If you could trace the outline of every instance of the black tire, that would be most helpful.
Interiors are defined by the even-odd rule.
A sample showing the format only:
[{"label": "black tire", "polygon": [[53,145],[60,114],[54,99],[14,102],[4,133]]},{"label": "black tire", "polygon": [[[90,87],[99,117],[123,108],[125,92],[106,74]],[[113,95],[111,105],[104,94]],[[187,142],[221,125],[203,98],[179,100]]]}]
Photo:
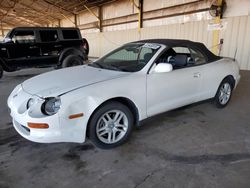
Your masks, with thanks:
[{"label": "black tire", "polygon": [[1,64],[0,65],[0,80],[2,78],[3,74],[3,68]]},{"label": "black tire", "polygon": [[85,51],[86,55],[90,54],[89,53],[89,46],[88,42],[84,37],[83,40],[83,47]]},{"label": "black tire", "polygon": [[[218,89],[214,99],[215,104],[217,108],[224,108],[230,101],[232,95],[233,89],[233,84],[231,80],[227,78],[225,78],[221,83]],[[227,92],[226,92],[222,89],[226,87],[229,87],[230,93],[229,91]],[[228,98],[224,101],[223,100],[223,95],[226,96],[227,94]]]},{"label": "black tire", "polygon": [[75,55],[71,55],[67,56],[63,61],[62,64],[62,68],[75,66],[82,65],[83,65],[83,61],[79,56]]},{"label": "black tire", "polygon": [[[132,114],[128,107],[122,104],[122,103],[117,102],[113,101],[115,102],[109,102],[100,107],[93,115],[90,121],[88,129],[89,133],[89,137],[93,144],[98,147],[104,149],[110,149],[118,146],[126,142],[129,137],[130,136],[133,129],[134,119]],[[118,121],[113,121],[115,118],[116,112],[121,112],[123,119],[120,119],[121,115],[117,117]],[[117,142],[112,140],[113,143],[107,143],[109,139],[109,134],[111,134],[110,139],[116,137],[118,138]],[[104,117],[107,120],[104,115],[108,113],[112,119],[109,120],[105,122],[103,120]],[[122,124],[123,121],[123,127],[126,123],[125,128],[116,125],[116,122],[118,125]],[[100,134],[106,132],[103,136],[99,137],[97,132]],[[106,124],[101,127],[98,131],[97,131],[98,127],[103,124]],[[102,133],[100,133],[101,128],[105,128]],[[106,144],[103,140],[100,139],[107,139],[107,140]],[[126,117],[123,116],[125,115]],[[113,128],[112,126],[113,123]],[[122,130],[124,131],[119,131]]]}]

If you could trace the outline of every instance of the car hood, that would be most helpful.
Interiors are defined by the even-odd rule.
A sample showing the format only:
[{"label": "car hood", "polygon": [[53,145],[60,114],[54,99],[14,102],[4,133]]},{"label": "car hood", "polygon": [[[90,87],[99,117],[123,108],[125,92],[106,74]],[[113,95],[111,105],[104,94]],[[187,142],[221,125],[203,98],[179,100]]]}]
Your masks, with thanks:
[{"label": "car hood", "polygon": [[97,83],[117,78],[125,76],[131,73],[102,69],[96,68],[85,65],[79,66],[68,68],[61,69],[59,70],[53,71],[39,75],[27,80],[22,83],[22,87],[24,91],[32,95],[36,95],[40,97],[45,97],[56,96],[64,94],[73,90]]}]

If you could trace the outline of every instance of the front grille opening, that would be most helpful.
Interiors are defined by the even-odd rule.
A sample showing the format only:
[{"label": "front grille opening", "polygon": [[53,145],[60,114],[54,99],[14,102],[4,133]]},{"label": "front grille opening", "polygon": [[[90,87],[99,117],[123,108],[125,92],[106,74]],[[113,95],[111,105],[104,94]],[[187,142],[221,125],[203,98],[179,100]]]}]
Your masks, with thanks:
[{"label": "front grille opening", "polygon": [[28,132],[30,132],[30,129],[22,125],[20,126]]}]

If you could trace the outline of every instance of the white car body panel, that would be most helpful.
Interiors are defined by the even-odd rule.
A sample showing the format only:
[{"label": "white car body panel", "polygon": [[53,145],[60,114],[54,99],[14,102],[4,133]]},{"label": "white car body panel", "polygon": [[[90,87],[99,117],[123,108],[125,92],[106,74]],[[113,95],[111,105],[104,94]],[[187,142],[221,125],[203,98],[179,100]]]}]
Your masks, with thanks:
[{"label": "white car body panel", "polygon": [[53,95],[54,96],[82,87],[111,79],[127,75],[129,73],[115,71],[105,70],[98,69],[84,65],[85,66],[72,67],[70,68],[53,71],[39,75],[30,79],[29,79],[22,83],[22,86],[25,91],[29,93],[34,94],[44,97]]},{"label": "white car body panel", "polygon": [[[184,68],[167,73],[154,73],[154,59],[167,47],[162,44],[158,51],[141,71],[132,73],[108,70],[86,66],[80,66],[58,70],[43,74],[30,79],[19,85],[13,90],[8,99],[8,105],[11,110],[11,114],[15,128],[23,137],[36,142],[50,143],[55,142],[84,142],[86,138],[86,131],[89,119],[94,112],[100,105],[108,100],[119,97],[128,99],[133,103],[136,108],[139,121],[156,114],[206,99],[214,97],[221,82],[227,75],[232,75],[237,83],[240,78],[238,63],[228,58],[221,59],[216,62],[208,63],[203,65]],[[41,105],[44,101],[44,97],[55,97],[60,96],[62,105],[57,114],[50,116],[44,115],[41,111]],[[49,129],[34,129],[30,128],[30,133],[27,129],[27,122],[38,123],[48,123]],[[28,110],[26,107],[27,101],[31,98],[35,98],[35,102]],[[85,116],[75,119],[69,119],[69,115],[83,113]]]},{"label": "white car body panel", "polygon": [[197,102],[200,96],[199,92],[201,85],[201,81],[200,77],[195,78],[194,75],[198,73],[199,69],[198,67],[194,67],[190,68],[180,69],[167,73],[156,73],[152,72],[147,75],[147,108],[148,116],[150,116],[169,110],[195,102]]},{"label": "white car body panel", "polygon": [[228,58],[224,58],[216,62],[210,63],[203,65],[202,66],[201,76],[202,80],[201,95],[200,100],[202,100],[210,98],[214,96],[218,88],[218,83],[220,84],[222,80],[222,79],[229,75],[233,76],[236,82],[235,86],[237,86],[240,76],[238,72],[239,70],[238,63],[231,60],[231,59]]},{"label": "white car body panel", "polygon": [[[138,110],[139,116],[139,120],[145,119],[147,117],[146,110],[146,75],[139,73],[126,73],[87,67],[91,71],[93,68],[101,74],[106,74],[110,72],[109,76],[114,74],[121,73],[117,78],[103,81],[95,82],[95,84],[88,84],[86,87],[82,86],[75,90],[70,83],[69,85],[71,90],[72,91],[61,96],[62,104],[60,111],[56,114],[52,116],[47,116],[40,113],[40,115],[33,118],[31,113],[32,109],[28,110],[25,109],[28,99],[32,97],[43,102],[43,99],[39,98],[41,95],[39,92],[40,87],[26,89],[28,86],[25,84],[25,90],[21,89],[18,93],[18,97],[13,98],[13,96],[17,94],[15,89],[8,98],[8,105],[11,110],[11,115],[14,120],[13,124],[16,129],[21,135],[30,140],[38,142],[85,142],[85,136],[86,126],[91,115],[96,108],[103,102],[113,98],[121,97],[129,99],[133,101]],[[47,130],[37,129],[31,129],[30,134],[24,133],[25,132],[20,125],[27,127],[27,122],[39,123],[48,123],[50,127],[50,131],[56,130],[52,134],[44,136]],[[67,117],[71,114],[75,114],[84,112],[84,117],[77,119],[70,119]],[[45,97],[51,96],[50,89],[52,85],[48,84],[48,89],[44,89],[40,90]],[[48,77],[48,73],[43,74],[44,78],[43,84],[45,84]],[[41,77],[40,74],[39,84],[34,83],[37,81],[33,80],[34,86],[37,86],[43,82],[40,81]],[[63,70],[61,75],[56,76],[62,77],[66,69]],[[60,87],[61,93],[66,91]],[[34,95],[29,94],[31,91]],[[140,84],[140,88],[136,87]],[[23,108],[23,112],[19,110]],[[37,112],[40,109],[36,109]],[[56,93],[58,94],[58,89]],[[87,76],[85,75],[81,77]],[[29,93],[25,91],[29,91]]]}]

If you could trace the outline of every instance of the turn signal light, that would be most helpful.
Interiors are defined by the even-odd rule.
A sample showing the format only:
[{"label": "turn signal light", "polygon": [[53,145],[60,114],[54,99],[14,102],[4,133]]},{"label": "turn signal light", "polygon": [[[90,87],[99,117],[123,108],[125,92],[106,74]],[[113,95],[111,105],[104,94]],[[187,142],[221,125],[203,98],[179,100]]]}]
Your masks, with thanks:
[{"label": "turn signal light", "polygon": [[81,117],[83,117],[84,114],[82,113],[78,113],[80,114],[74,114],[69,116],[69,119],[73,119]]},{"label": "turn signal light", "polygon": [[49,125],[45,123],[32,123],[28,122],[28,127],[31,128],[45,129],[49,128]]}]

